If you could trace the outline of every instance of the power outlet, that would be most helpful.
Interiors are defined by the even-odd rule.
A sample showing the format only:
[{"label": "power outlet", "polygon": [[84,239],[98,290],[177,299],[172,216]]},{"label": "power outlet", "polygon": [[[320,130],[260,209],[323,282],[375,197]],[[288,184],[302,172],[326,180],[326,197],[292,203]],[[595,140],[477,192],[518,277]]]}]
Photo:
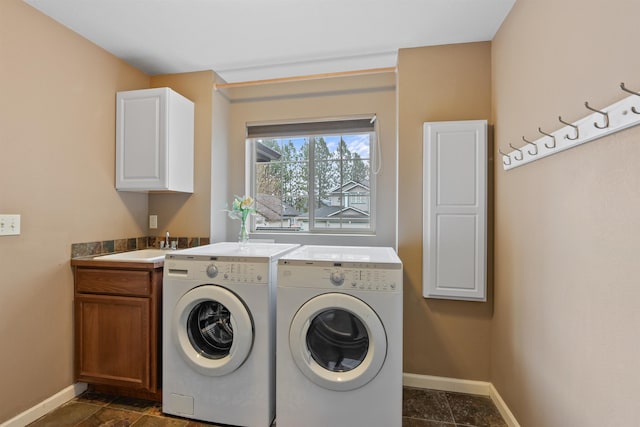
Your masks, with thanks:
[{"label": "power outlet", "polygon": [[157,215],[150,215],[149,218],[149,228],[152,229],[157,229],[157,219],[158,219]]},{"label": "power outlet", "polygon": [[20,235],[20,214],[4,214],[0,216],[0,236],[16,235]]}]

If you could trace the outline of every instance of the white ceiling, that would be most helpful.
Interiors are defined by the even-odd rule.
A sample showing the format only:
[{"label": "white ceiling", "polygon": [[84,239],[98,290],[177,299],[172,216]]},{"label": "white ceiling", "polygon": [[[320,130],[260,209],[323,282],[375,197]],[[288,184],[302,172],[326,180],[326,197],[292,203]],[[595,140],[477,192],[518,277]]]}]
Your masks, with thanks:
[{"label": "white ceiling", "polygon": [[516,0],[23,0],[27,3],[101,47],[150,75],[213,70],[228,82],[234,82],[395,66],[398,48],[426,46],[491,40]]}]

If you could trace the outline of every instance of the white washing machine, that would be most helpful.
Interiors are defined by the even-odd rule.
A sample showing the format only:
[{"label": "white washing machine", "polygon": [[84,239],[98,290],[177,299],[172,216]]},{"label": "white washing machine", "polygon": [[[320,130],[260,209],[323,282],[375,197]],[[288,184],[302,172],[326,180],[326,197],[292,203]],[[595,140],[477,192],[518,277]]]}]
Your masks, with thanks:
[{"label": "white washing machine", "polygon": [[303,246],[281,257],[278,263],[278,281],[276,389],[277,427],[375,426],[400,427],[402,423],[402,336],[403,310],[402,287],[402,263],[392,248],[375,247]]},{"label": "white washing machine", "polygon": [[251,243],[241,247],[238,243],[218,243],[173,252],[166,255],[163,282],[163,374],[162,409],[164,413],[210,422],[248,427],[269,427],[275,417],[275,327],[277,258],[300,245]]}]

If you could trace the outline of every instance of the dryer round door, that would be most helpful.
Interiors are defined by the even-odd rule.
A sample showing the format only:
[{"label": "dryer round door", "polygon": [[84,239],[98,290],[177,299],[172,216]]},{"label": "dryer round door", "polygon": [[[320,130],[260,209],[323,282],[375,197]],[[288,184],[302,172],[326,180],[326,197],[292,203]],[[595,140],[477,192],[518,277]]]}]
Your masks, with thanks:
[{"label": "dryer round door", "polygon": [[359,299],[348,294],[336,293],[330,293],[317,296],[306,302],[295,314],[290,326],[289,337],[289,346],[296,365],[305,376],[316,384],[327,389],[339,391],[354,390],[368,383],[378,374],[385,360],[387,351],[387,337],[381,321],[371,307]]},{"label": "dryer round door", "polygon": [[222,287],[211,285],[204,285],[193,289],[181,297],[175,307],[172,324],[174,341],[181,356],[199,373],[209,376],[220,376],[228,374],[236,370],[248,357],[252,347],[254,333],[252,319],[248,310],[241,300],[232,292]]}]

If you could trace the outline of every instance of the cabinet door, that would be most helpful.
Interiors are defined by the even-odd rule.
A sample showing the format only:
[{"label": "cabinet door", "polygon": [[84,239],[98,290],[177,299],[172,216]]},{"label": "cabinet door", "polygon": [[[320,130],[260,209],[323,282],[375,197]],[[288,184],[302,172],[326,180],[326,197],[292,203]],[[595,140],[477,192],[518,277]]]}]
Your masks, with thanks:
[{"label": "cabinet door", "polygon": [[459,122],[433,122],[424,124],[423,201],[423,293],[424,297],[486,301],[486,246],[487,210],[487,121],[463,121]]},{"label": "cabinet door", "polygon": [[167,184],[166,166],[167,162],[166,95],[163,90],[145,90],[139,91],[118,92],[117,96],[116,141],[116,189],[138,189],[142,190],[166,188]]},{"label": "cabinet door", "polygon": [[117,92],[116,139],[116,189],[123,191],[160,191],[193,192],[194,168],[194,103],[169,88],[156,88],[140,90]]},{"label": "cabinet door", "polygon": [[75,303],[75,338],[76,352],[75,367],[77,380],[92,383],[139,388],[149,388],[150,382],[150,318],[149,314],[150,306],[149,299],[145,298],[92,295],[77,295]]}]

